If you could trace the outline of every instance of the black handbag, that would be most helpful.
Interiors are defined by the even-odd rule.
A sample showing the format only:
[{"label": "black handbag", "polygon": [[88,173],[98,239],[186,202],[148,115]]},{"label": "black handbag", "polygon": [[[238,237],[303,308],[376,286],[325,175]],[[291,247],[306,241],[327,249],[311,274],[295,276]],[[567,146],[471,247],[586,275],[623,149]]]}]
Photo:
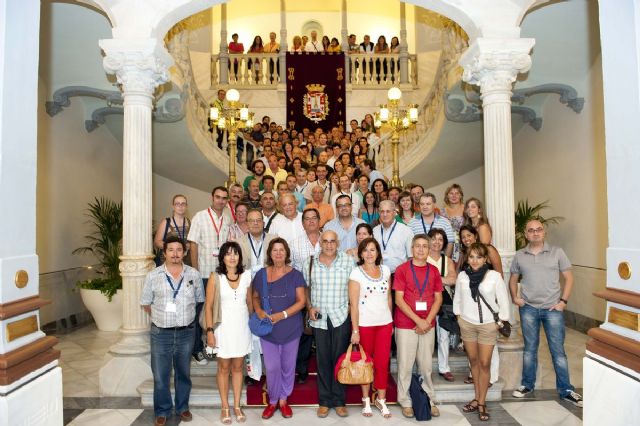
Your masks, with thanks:
[{"label": "black handbag", "polygon": [[507,338],[511,335],[511,324],[507,321],[500,320],[498,313],[495,312],[484,298],[480,292],[479,296],[485,304],[492,314],[495,322],[498,326],[498,332],[502,335]]}]

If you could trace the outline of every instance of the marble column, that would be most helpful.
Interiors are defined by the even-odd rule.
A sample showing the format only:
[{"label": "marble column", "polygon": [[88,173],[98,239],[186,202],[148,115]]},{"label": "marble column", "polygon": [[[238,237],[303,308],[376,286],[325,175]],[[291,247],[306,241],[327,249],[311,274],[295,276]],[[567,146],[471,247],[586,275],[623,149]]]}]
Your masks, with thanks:
[{"label": "marble column", "polygon": [[407,41],[406,18],[406,6],[404,2],[400,2],[400,51],[399,55],[400,73],[400,84],[406,86],[409,84],[408,59],[408,46]]},{"label": "marble column", "polygon": [[[345,76],[350,72],[349,46],[348,37],[348,17],[347,2],[346,0],[342,0],[341,7],[341,21],[342,25],[341,32],[341,39],[342,51],[344,52],[345,64]],[[347,81],[350,81],[350,75],[347,79]],[[347,122],[344,126],[346,127]]]},{"label": "marble column", "polygon": [[119,389],[129,380],[143,379],[148,377],[150,369],[142,357],[149,352],[149,316],[141,309],[139,301],[145,276],[153,267],[152,242],[150,237],[152,230],[152,112],[155,89],[169,79],[168,69],[173,62],[161,40],[153,39],[130,40],[116,39],[105,39],[99,43],[105,54],[103,64],[107,73],[115,74],[123,92],[124,104],[123,161],[123,248],[120,267],[123,283],[123,323],[120,340],[109,349],[113,357],[100,371],[100,386],[102,395],[120,395]]},{"label": "marble column", "polygon": [[286,54],[288,50],[287,34],[286,21],[286,4],[285,0],[280,0],[280,19],[281,23],[280,36],[279,66],[279,73],[280,77],[279,84],[279,89],[284,90],[286,89]]},{"label": "marble column", "polygon": [[221,6],[221,27],[220,34],[219,57],[219,85],[228,85],[229,81],[229,57],[227,41],[228,37],[227,32],[227,5],[223,3]]},{"label": "marble column", "polygon": [[462,56],[459,62],[464,69],[463,80],[468,83],[480,86],[483,109],[484,137],[485,209],[493,230],[493,242],[502,257],[504,271],[508,273],[511,261],[515,253],[514,192],[511,117],[511,104],[512,86],[518,74],[527,71],[531,65],[530,51],[535,43],[535,39],[500,39],[478,38]]}]

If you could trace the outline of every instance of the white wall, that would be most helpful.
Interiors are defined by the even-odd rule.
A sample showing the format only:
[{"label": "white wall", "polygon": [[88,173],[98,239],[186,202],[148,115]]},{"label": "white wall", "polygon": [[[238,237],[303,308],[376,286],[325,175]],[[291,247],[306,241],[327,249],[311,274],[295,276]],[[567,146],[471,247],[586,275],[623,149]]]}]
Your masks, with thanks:
[{"label": "white wall", "polygon": [[607,202],[601,61],[598,57],[582,84],[585,103],[583,111],[579,114],[559,103],[557,95],[549,95],[544,103],[542,129],[538,132],[525,125],[513,139],[515,191],[515,201],[526,199],[535,204],[547,200],[552,207],[542,212],[543,216],[562,216],[566,218],[558,225],[551,225],[548,240],[563,247],[576,269],[576,285],[570,306],[570,310],[602,321],[604,312],[604,302],[592,296],[593,291],[602,290],[606,284],[603,272],[606,266],[607,228]]},{"label": "white wall", "polygon": [[438,206],[443,208],[444,204],[444,193],[447,188],[454,183],[456,183],[462,187],[465,200],[474,197],[484,201],[484,167],[479,167],[453,179],[450,180],[433,187],[425,188],[425,190],[436,195]]}]

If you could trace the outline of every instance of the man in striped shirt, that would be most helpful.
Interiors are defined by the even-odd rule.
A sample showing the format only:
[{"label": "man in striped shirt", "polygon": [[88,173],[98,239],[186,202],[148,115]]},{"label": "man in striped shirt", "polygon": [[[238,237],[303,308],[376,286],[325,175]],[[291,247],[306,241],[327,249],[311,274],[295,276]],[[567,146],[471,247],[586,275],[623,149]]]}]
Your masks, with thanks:
[{"label": "man in striped shirt", "polygon": [[[419,199],[420,215],[417,216],[410,221],[409,226],[414,234],[414,235],[423,234],[428,234],[431,229],[442,229],[445,233],[449,242],[455,241],[455,235],[453,229],[449,220],[435,213],[436,203],[436,198],[434,194],[427,192],[429,193],[422,194]],[[448,244],[445,253],[448,257],[451,257],[453,250],[453,244]]]}]

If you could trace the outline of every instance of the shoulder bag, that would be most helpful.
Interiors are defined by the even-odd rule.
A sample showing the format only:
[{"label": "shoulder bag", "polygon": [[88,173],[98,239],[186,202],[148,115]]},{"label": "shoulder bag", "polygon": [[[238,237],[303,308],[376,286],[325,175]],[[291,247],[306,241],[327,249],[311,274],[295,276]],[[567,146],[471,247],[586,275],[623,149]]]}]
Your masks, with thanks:
[{"label": "shoulder bag", "polygon": [[[511,335],[511,324],[507,321],[503,321],[499,319],[498,313],[495,312],[484,298],[480,292],[479,297],[485,304],[492,314],[495,322],[498,326],[498,332],[502,335],[507,338]],[[481,319],[481,314],[480,305],[478,304],[480,315]]]},{"label": "shoulder bag", "polygon": [[[373,361],[367,358],[367,356],[362,346],[353,344],[348,347],[347,352],[338,358],[338,370],[336,376],[339,383],[353,385],[361,385],[368,384],[373,382]],[[359,346],[360,359],[353,361],[352,358],[352,350],[354,346]]]},{"label": "shoulder bag", "polygon": [[[260,337],[263,337],[271,333],[273,329],[273,324],[268,316],[262,319],[260,319],[256,312],[253,312],[250,317],[249,322],[249,327],[253,335]],[[263,270],[262,283],[262,308],[267,314],[271,314],[271,310],[267,285],[267,271],[265,267]]]}]

